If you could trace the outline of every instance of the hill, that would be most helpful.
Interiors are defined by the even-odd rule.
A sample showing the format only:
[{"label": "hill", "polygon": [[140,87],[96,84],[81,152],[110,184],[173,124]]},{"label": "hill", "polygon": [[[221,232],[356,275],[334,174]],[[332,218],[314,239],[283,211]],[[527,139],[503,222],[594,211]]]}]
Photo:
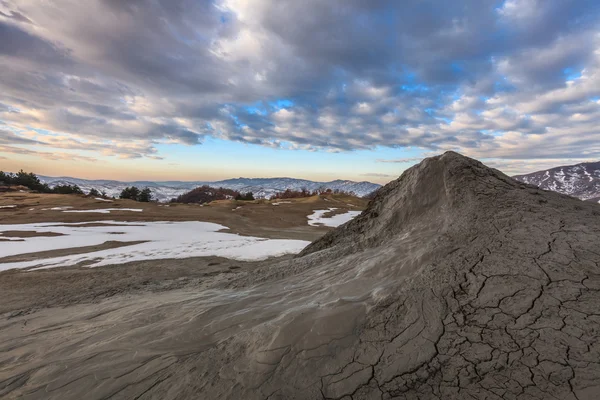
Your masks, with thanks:
[{"label": "hill", "polygon": [[143,181],[125,182],[110,180],[90,180],[68,177],[54,177],[40,176],[40,179],[51,187],[58,185],[77,185],[86,193],[93,188],[106,192],[108,196],[118,196],[125,187],[134,186],[141,188],[149,187],[153,195],[158,201],[165,202],[184,194],[198,187],[207,185],[214,188],[221,188],[230,189],[242,193],[252,192],[255,198],[269,198],[275,193],[285,191],[286,189],[299,190],[303,188],[312,191],[323,188],[345,192],[352,192],[361,197],[365,196],[382,186],[371,182],[357,182],[345,180],[336,180],[329,182],[319,182],[290,178],[239,178],[213,182],[195,181]]},{"label": "hill", "polygon": [[[600,376],[600,364],[596,363],[600,324],[595,315],[600,302],[600,258],[596,246],[600,241],[600,207],[524,185],[476,161],[451,152],[423,161],[383,188],[362,215],[311,244],[283,273],[278,265],[263,272],[270,287],[295,287],[277,321],[255,325],[252,329],[236,333],[209,354],[211,368],[203,368],[206,396],[225,394],[227,398],[262,397],[252,391],[257,388],[264,397],[289,398],[301,392],[303,398],[379,398],[462,399],[466,398],[593,399],[600,389],[596,377]],[[225,373],[237,369],[239,375]]]},{"label": "hill", "polygon": [[549,190],[579,198],[579,199],[596,201],[600,200],[600,162],[594,162],[590,163],[583,163],[567,166],[561,166],[528,174],[514,176],[513,178],[519,181],[537,186],[545,190]]}]

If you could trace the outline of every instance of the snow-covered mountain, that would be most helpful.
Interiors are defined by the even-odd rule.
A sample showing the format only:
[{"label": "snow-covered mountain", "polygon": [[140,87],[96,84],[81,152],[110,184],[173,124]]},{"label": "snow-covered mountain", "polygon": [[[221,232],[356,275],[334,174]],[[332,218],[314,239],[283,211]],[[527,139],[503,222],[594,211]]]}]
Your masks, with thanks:
[{"label": "snow-covered mountain", "polygon": [[305,188],[311,191],[322,187],[334,190],[342,190],[348,192],[353,192],[358,196],[365,196],[382,186],[381,185],[365,181],[357,182],[346,180],[336,180],[329,182],[317,182],[308,180],[289,178],[239,178],[213,182],[199,181],[143,181],[125,182],[110,180],[90,180],[68,177],[52,177],[40,176],[40,179],[51,187],[64,184],[77,185],[86,193],[93,188],[110,196],[118,197],[124,187],[131,186],[136,186],[140,188],[149,187],[157,200],[165,202],[202,185],[208,185],[212,187],[221,187],[235,190],[241,192],[253,192],[255,198],[268,198],[277,192],[283,191],[287,189],[298,190]]},{"label": "snow-covered mountain", "polygon": [[562,166],[523,175],[519,175],[512,177],[522,182],[538,186],[542,189],[553,191],[579,198],[582,200],[596,200],[600,198],[600,162],[593,162],[589,163],[582,163],[570,166]]}]

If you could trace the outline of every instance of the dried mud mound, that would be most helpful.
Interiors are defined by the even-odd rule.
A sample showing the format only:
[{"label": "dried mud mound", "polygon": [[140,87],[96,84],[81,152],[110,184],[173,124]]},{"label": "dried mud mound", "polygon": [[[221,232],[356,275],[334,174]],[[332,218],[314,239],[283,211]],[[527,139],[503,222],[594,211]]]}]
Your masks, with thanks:
[{"label": "dried mud mound", "polygon": [[[62,355],[60,368],[23,366],[6,394],[34,398],[78,398],[170,398],[298,399],[600,399],[600,206],[519,183],[472,159],[450,152],[423,161],[380,190],[364,214],[313,243],[296,259],[253,271],[221,291],[150,311],[134,314],[145,321],[143,330],[94,341],[83,334],[81,324],[70,337],[77,345],[47,337],[45,343],[56,351],[62,346],[78,357]],[[127,363],[135,350],[137,367]],[[69,377],[60,376],[61,368],[71,371]]]}]

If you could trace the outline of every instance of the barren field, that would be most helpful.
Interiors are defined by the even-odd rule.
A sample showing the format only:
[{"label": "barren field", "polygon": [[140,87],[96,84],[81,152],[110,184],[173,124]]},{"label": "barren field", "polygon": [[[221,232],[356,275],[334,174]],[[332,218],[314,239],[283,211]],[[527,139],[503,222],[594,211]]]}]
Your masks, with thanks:
[{"label": "barren field", "polygon": [[[133,246],[141,244],[143,240],[125,240],[124,228],[146,227],[150,230],[160,230],[162,225],[145,225],[199,221],[223,225],[219,232],[247,237],[252,237],[310,242],[320,237],[332,228],[319,223],[310,223],[308,216],[321,209],[325,219],[363,210],[367,203],[364,199],[336,195],[273,201],[219,201],[204,205],[141,203],[128,200],[107,200],[81,196],[25,193],[2,193],[0,199],[0,246],[4,245],[4,251],[0,250],[0,312],[10,316],[30,312],[34,309],[85,302],[94,302],[117,295],[131,295],[191,287],[198,288],[212,281],[227,281],[237,274],[245,273],[255,267],[286,259],[289,255],[258,261],[236,260],[220,256],[187,257],[185,252],[175,258],[146,259],[90,268],[91,260],[87,259],[76,264],[36,270],[37,263],[43,263],[50,259],[60,260],[77,255],[95,255],[99,252],[120,248],[126,251]],[[78,229],[85,233],[96,228],[107,228],[110,240],[90,245],[77,245]],[[30,242],[32,238],[60,238],[68,243],[60,248],[39,250]],[[177,236],[179,225],[166,224]],[[18,245],[32,251],[14,251]],[[31,267],[20,268],[23,263],[31,263]],[[57,242],[47,242],[47,248]],[[65,229],[69,234],[58,232]]]},{"label": "barren field", "polygon": [[[103,221],[149,222],[158,221],[199,221],[216,223],[228,227],[233,233],[279,239],[298,239],[312,241],[328,231],[328,227],[310,227],[307,222],[307,216],[319,209],[338,208],[327,216],[353,211],[363,210],[367,204],[366,200],[354,197],[336,195],[272,201],[261,200],[249,202],[243,201],[217,201],[205,205],[149,203],[142,203],[126,200],[105,201],[82,196],[66,195],[22,193],[0,193],[0,224],[23,224],[43,222],[58,222],[73,223]],[[107,212],[98,211],[113,209]]]}]

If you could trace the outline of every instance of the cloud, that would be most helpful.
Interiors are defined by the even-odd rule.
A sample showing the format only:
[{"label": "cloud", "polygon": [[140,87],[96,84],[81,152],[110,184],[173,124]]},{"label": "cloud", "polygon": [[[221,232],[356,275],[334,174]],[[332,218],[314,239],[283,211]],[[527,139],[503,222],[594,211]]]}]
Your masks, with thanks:
[{"label": "cloud", "polygon": [[[399,2],[353,0],[252,0],[157,0],[152,2],[104,0],[48,2],[42,0],[0,1],[0,83],[0,122],[12,131],[44,130],[57,137],[69,137],[65,142],[39,137],[37,147],[86,150],[118,157],[162,158],[156,149],[160,143],[176,143],[189,146],[201,145],[207,137],[278,148],[339,152],[384,147],[421,149],[426,153],[456,150],[472,156],[512,160],[535,159],[600,158],[600,44],[600,7],[596,1],[462,0],[455,2],[410,0]],[[379,162],[417,162],[400,159]]]},{"label": "cloud", "polygon": [[361,176],[375,177],[382,178],[393,177],[394,175],[385,174],[381,173],[363,173],[365,174],[361,174]]},{"label": "cloud", "polygon": [[50,160],[59,160],[82,161],[88,161],[93,162],[97,161],[97,158],[64,152],[47,152],[31,150],[29,149],[11,146],[0,145],[0,153],[5,153],[25,155],[39,157]]},{"label": "cloud", "polygon": [[419,162],[423,159],[421,158],[417,157],[416,158],[412,158],[392,159],[378,159],[377,162],[384,163],[412,163],[414,164]]},{"label": "cloud", "polygon": [[28,144],[30,145],[39,143],[38,141],[30,139],[26,137],[21,136],[11,131],[0,128],[0,144]]}]

